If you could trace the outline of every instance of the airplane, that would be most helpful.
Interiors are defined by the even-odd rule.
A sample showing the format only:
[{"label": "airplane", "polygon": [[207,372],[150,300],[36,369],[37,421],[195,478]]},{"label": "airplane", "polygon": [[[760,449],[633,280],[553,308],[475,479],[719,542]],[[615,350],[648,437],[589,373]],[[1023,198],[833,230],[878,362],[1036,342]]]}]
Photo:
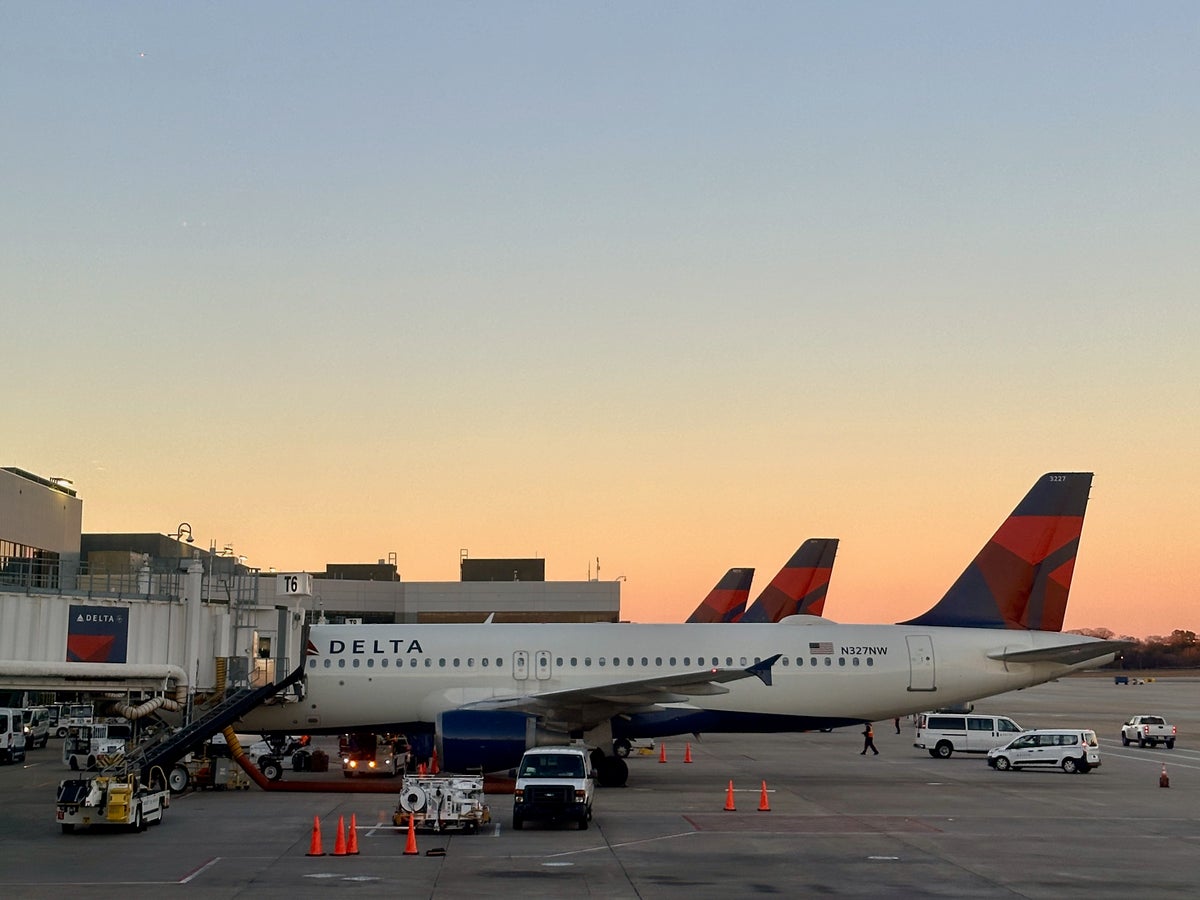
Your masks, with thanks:
[{"label": "airplane", "polygon": [[814,538],[806,540],[738,621],[748,623],[778,622],[790,615],[822,615],[829,582],[838,545],[837,538]]},{"label": "airplane", "polygon": [[1048,473],[1039,480],[944,597],[924,615],[897,625],[845,625],[810,616],[793,616],[777,624],[588,624],[311,625],[302,701],[257,708],[244,717],[240,730],[295,733],[332,733],[356,729],[436,735],[440,763],[447,771],[510,769],[528,747],[581,740],[591,747],[601,785],[624,785],[628,772],[624,759],[610,754],[614,736],[641,737],[707,732],[787,732],[837,727],[886,719],[1044,683],[1074,671],[1103,665],[1130,644],[1026,627],[1033,624],[1054,624],[1067,599],[1092,473]]},{"label": "airplane", "polygon": [[687,619],[688,623],[725,623],[738,621],[744,613],[754,572],[754,568],[734,568],[727,571],[721,579]]}]

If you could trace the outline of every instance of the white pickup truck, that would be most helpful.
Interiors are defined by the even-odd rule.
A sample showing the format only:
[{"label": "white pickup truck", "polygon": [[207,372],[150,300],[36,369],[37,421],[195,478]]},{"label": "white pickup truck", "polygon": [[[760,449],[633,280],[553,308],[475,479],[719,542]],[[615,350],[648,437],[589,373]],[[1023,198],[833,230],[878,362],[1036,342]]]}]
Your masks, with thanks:
[{"label": "white pickup truck", "polygon": [[1165,743],[1167,749],[1173,749],[1177,735],[1177,727],[1167,723],[1163,717],[1154,715],[1139,715],[1132,717],[1123,724],[1121,731],[1122,746],[1128,746],[1135,741],[1140,748],[1147,745],[1154,746],[1160,743]]}]

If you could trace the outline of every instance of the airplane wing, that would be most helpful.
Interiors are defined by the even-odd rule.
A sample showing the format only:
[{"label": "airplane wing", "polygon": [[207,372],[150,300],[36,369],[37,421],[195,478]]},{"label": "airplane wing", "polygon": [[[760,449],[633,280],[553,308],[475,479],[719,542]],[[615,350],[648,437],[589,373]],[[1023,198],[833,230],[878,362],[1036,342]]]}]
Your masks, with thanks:
[{"label": "airplane wing", "polygon": [[659,704],[684,702],[690,697],[729,693],[723,683],[755,676],[768,686],[772,684],[771,669],[781,654],[777,654],[747,667],[717,667],[659,677],[600,684],[591,687],[529,694],[517,697],[489,699],[466,704],[460,709],[519,711],[539,716],[549,724],[568,729],[587,729],[618,714],[632,712]]},{"label": "airplane wing", "polygon": [[1081,643],[1009,652],[999,651],[988,654],[989,658],[1017,663],[1050,661],[1069,665],[1073,665],[1089,660],[1116,653],[1134,646],[1132,641],[1093,641]]}]

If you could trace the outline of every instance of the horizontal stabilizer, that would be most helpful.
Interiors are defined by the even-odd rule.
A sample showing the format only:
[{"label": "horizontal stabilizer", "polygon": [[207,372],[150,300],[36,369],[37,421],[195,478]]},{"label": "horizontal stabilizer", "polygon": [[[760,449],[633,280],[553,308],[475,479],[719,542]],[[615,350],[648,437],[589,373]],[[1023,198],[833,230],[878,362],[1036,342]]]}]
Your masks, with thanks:
[{"label": "horizontal stabilizer", "polygon": [[1095,640],[1082,643],[1009,652],[1001,651],[989,654],[989,658],[1007,662],[1024,663],[1047,662],[1057,662],[1067,665],[1073,665],[1108,655],[1118,653],[1135,645],[1133,641],[1102,641]]}]

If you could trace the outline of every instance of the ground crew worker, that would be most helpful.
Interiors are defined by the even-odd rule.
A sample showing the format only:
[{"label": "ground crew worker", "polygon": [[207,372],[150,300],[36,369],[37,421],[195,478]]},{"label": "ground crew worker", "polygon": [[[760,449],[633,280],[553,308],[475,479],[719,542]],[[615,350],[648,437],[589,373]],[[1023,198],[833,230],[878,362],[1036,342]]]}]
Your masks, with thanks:
[{"label": "ground crew worker", "polygon": [[873,730],[871,722],[864,723],[864,729],[862,733],[864,737],[864,747],[860,754],[864,756],[869,749],[877,756],[879,752],[873,742]]}]

